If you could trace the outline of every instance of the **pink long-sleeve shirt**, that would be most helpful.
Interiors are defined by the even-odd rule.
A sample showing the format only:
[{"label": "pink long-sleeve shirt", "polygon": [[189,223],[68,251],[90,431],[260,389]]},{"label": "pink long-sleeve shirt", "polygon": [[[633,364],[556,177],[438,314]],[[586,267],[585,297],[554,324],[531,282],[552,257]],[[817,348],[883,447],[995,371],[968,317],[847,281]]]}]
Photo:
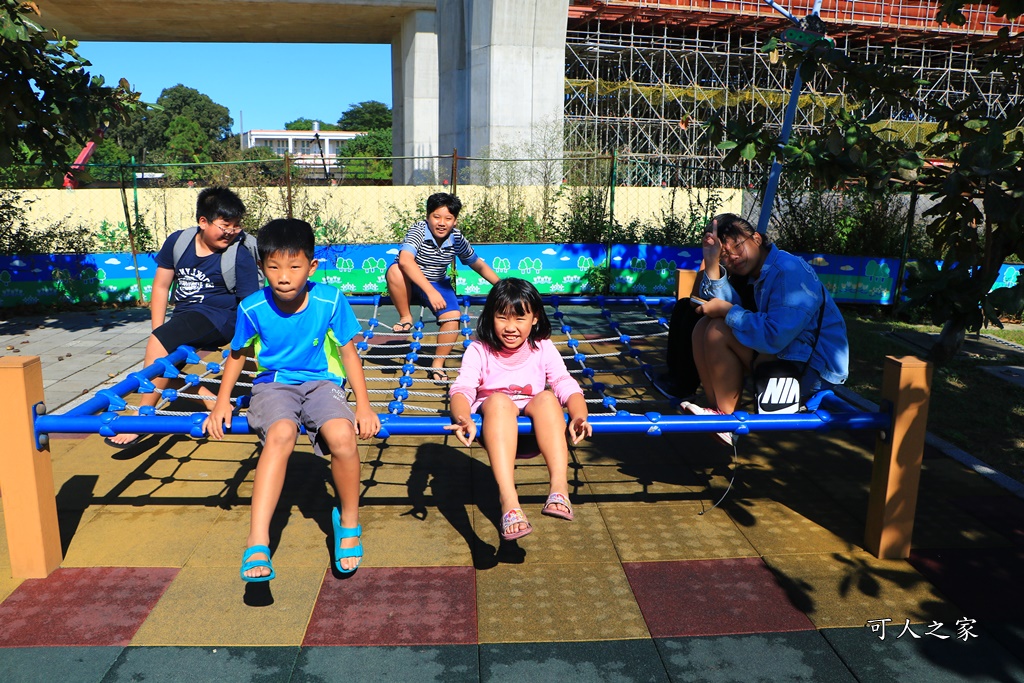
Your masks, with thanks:
[{"label": "pink long-sleeve shirt", "polygon": [[495,393],[506,393],[521,411],[532,398],[549,386],[562,405],[566,405],[570,395],[583,393],[577,381],[569,374],[563,359],[550,339],[538,340],[538,348],[533,350],[527,342],[513,352],[501,351],[495,352],[480,341],[474,341],[464,353],[458,377],[449,390],[449,395],[464,394],[471,404],[471,412],[475,412],[487,397]]}]

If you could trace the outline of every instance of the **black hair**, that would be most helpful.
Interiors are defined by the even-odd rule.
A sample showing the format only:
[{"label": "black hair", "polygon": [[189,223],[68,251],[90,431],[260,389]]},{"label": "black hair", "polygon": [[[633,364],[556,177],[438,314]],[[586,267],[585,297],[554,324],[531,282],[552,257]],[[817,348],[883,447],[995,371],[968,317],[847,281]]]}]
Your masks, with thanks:
[{"label": "black hair", "polygon": [[309,223],[298,219],[288,218],[271,220],[258,231],[257,238],[257,249],[261,263],[265,261],[274,254],[279,253],[290,255],[304,254],[311,262],[314,258],[315,240],[313,228]]},{"label": "black hair", "polygon": [[442,192],[430,195],[426,201],[426,211],[428,216],[441,206],[445,206],[453,216],[457,218],[462,206],[461,200],[456,196],[449,193]]},{"label": "black hair", "polygon": [[[742,241],[751,237],[756,233],[755,228],[745,219],[733,213],[726,213],[715,216],[713,220],[717,222],[717,236],[721,242],[730,241]],[[760,249],[768,250],[769,242],[765,234],[761,234],[761,238]]]},{"label": "black hair", "polygon": [[214,186],[203,189],[200,193],[197,200],[196,217],[197,223],[202,217],[211,223],[219,218],[232,223],[240,222],[246,211],[245,205],[239,196],[229,188],[221,186]]},{"label": "black hair", "polygon": [[504,278],[494,285],[487,297],[477,325],[476,338],[495,351],[504,348],[495,330],[494,318],[497,313],[513,313],[518,316],[529,312],[536,316],[537,320],[530,333],[528,341],[532,349],[536,349],[538,340],[550,338],[552,329],[540,295],[534,284],[518,278]]}]

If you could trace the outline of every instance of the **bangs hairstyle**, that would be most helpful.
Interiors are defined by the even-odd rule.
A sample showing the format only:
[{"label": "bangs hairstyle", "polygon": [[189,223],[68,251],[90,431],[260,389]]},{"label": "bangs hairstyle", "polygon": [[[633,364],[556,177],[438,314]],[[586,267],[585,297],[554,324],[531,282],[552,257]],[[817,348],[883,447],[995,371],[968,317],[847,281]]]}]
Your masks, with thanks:
[{"label": "bangs hairstyle", "polygon": [[313,229],[309,223],[298,219],[276,219],[269,222],[258,231],[257,238],[257,247],[260,261],[264,262],[271,256],[278,253],[290,256],[300,254],[304,254],[311,262],[314,258],[315,240]]},{"label": "bangs hairstyle", "polygon": [[537,322],[531,330],[528,341],[532,349],[536,349],[538,340],[551,338],[551,327],[540,294],[533,284],[518,278],[505,278],[495,284],[488,295],[477,324],[476,338],[493,350],[501,350],[503,346],[495,330],[494,317],[500,313],[509,313],[520,316],[530,312],[537,318]]},{"label": "bangs hairstyle", "polygon": [[[745,219],[735,214],[730,213],[726,213],[715,216],[713,220],[717,221],[717,235],[720,241],[738,242],[753,236],[756,232],[755,228]],[[767,250],[769,243],[767,235],[761,233],[761,248]]]}]

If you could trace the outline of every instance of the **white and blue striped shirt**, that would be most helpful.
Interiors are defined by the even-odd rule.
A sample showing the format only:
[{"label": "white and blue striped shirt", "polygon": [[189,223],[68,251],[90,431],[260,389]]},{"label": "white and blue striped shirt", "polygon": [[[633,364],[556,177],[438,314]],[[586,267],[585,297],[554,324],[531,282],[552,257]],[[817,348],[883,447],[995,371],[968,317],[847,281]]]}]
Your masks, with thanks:
[{"label": "white and blue striped shirt", "polygon": [[409,228],[399,252],[407,251],[412,253],[417,264],[428,281],[443,281],[448,267],[456,255],[464,265],[469,266],[478,260],[479,256],[458,229],[454,227],[445,241],[438,245],[434,236],[428,227],[426,221],[419,221]]}]

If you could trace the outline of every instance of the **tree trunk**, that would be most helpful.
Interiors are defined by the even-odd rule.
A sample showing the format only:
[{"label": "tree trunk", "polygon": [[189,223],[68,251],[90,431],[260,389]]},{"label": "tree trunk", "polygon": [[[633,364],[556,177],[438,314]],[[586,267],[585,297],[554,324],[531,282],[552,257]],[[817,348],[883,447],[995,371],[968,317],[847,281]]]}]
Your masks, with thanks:
[{"label": "tree trunk", "polygon": [[952,359],[963,345],[965,339],[966,323],[962,316],[956,316],[944,324],[937,341],[929,351],[928,360],[939,366],[943,365]]}]

